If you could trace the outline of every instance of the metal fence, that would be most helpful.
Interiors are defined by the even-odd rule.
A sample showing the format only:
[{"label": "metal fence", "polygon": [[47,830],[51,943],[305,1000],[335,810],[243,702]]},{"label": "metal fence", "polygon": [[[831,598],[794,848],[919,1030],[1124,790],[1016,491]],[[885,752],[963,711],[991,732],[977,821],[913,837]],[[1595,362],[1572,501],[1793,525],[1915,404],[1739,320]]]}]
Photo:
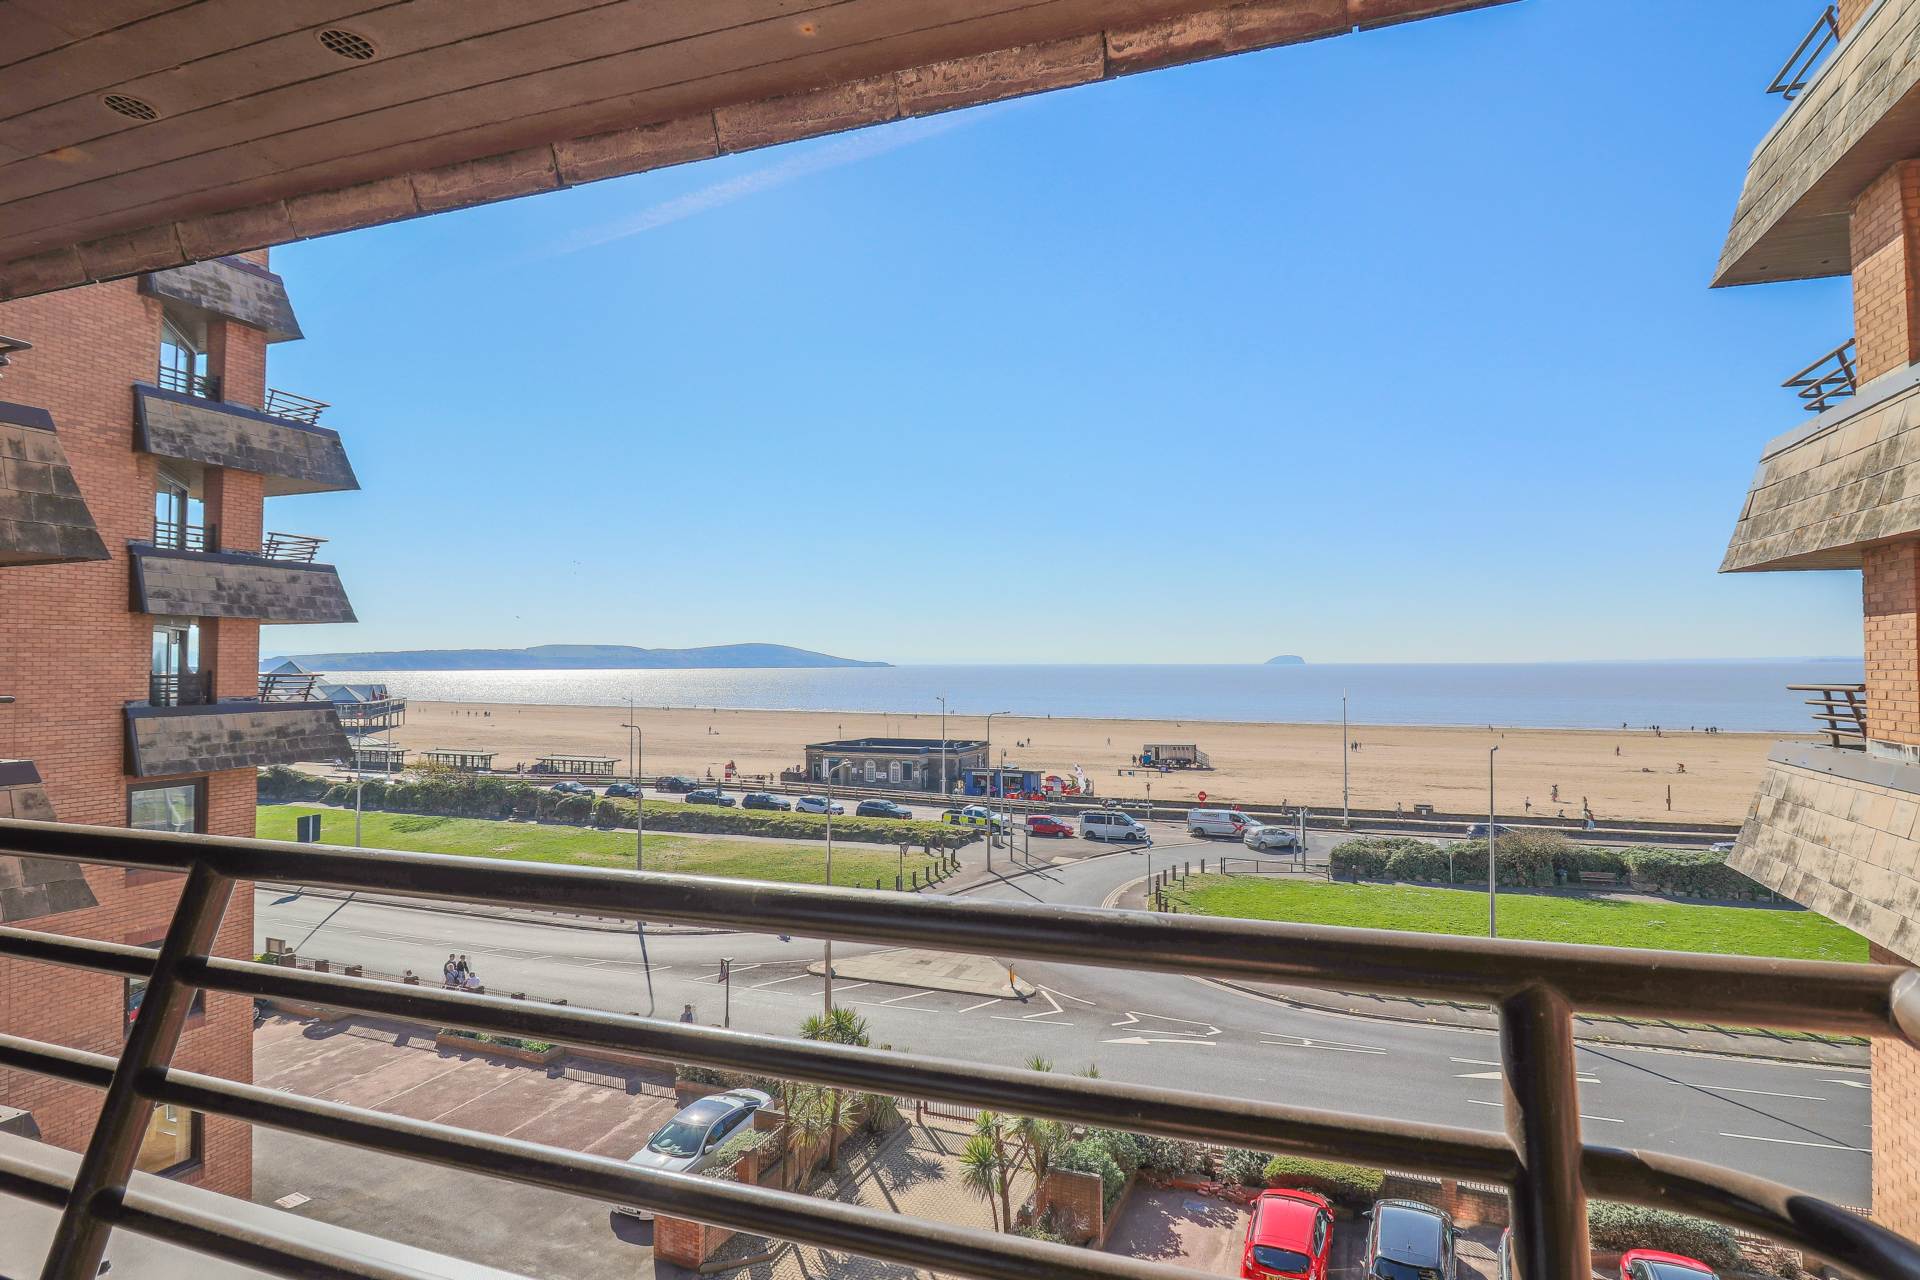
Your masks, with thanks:
[{"label": "metal fence", "polygon": [[1837,6],[1829,4],[1823,10],[1812,27],[1770,83],[1766,92],[1779,95],[1789,102],[1794,101],[1810,81],[1816,68],[1827,51],[1841,40],[1841,34],[1838,22]]},{"label": "metal fence", "polygon": [[1854,396],[1857,392],[1856,340],[1850,337],[1847,341],[1784,381],[1781,386],[1794,391],[1809,412],[1822,412],[1840,400]]},{"label": "metal fence", "polygon": [[276,388],[268,388],[265,395],[264,412],[275,416],[309,425],[316,425],[330,404]]},{"label": "metal fence", "polygon": [[[1146,1280],[1191,1274],[1159,1264],[973,1230],[765,1188],[677,1174],[219,1079],[169,1065],[196,989],[294,1000],[855,1089],[1232,1146],[1335,1159],[1496,1184],[1510,1192],[1517,1257],[1531,1277],[1584,1277],[1590,1264],[1585,1208],[1587,1194],[1701,1215],[1768,1236],[1857,1274],[1920,1280],[1920,1247],[1841,1208],[1776,1184],[1677,1157],[1581,1144],[1570,1010],[1765,1024],[1920,1040],[1920,974],[1907,968],[1618,950],[897,894],[0,820],[0,853],[188,873],[159,950],[0,927],[0,955],[148,979],[147,997],[118,1058],[0,1035],[0,1065],[105,1090],[100,1117],[70,1186],[0,1158],[0,1190],[62,1207],[42,1280],[91,1280],[116,1225],[286,1276],[386,1277],[394,1270],[274,1232],[174,1209],[127,1186],[151,1106],[167,1104],[732,1228],[949,1274],[1003,1280],[1043,1275],[1079,1280]],[[1349,1115],[1245,1098],[760,1035],[281,968],[209,955],[236,881],[259,880],[761,931],[1114,968],[1479,1000],[1499,1010],[1505,1133]]]}]

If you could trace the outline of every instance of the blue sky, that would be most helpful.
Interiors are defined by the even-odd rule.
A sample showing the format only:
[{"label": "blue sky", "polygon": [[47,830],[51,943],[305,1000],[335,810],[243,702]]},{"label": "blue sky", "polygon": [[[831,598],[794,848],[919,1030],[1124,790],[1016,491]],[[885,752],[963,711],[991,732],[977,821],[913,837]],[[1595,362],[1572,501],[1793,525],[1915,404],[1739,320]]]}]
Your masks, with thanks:
[{"label": "blue sky", "polygon": [[898,662],[1240,662],[1293,652],[1321,661],[1514,660],[1856,654],[1861,644],[1856,574],[1716,574],[1761,443],[1802,416],[1780,380],[1852,332],[1846,280],[1708,290],[1748,156],[1782,108],[1760,91],[1814,16],[1805,0],[1526,0],[1492,10],[1187,67],[277,249],[308,339],[274,349],[270,382],[332,402],[364,491],[274,500],[268,526],[327,535],[362,623],[268,629],[262,652],[594,642],[671,646],[762,640]]}]

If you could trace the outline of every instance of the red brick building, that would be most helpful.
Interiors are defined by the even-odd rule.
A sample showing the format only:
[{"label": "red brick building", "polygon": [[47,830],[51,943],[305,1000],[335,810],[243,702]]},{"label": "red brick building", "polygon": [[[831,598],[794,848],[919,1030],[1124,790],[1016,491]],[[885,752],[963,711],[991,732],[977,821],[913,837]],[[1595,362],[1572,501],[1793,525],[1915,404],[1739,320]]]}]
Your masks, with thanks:
[{"label": "red brick building", "polygon": [[[0,708],[0,816],[251,836],[258,764],[344,756],[346,746],[331,705],[306,688],[262,683],[258,660],[261,623],[352,620],[333,567],[315,563],[315,541],[265,532],[267,496],[357,487],[337,434],[317,423],[322,407],[266,388],[268,345],[301,336],[283,287],[259,252],[0,305],[0,331],[15,347],[0,380],[0,694],[14,699]],[[179,890],[176,875],[89,867],[82,884],[68,866],[0,858],[0,921],[142,946],[159,944]],[[138,1012],[143,983],[0,960],[0,1030],[112,1054]],[[250,1188],[250,1136],[246,1124],[156,1108],[139,1166],[243,1197]],[[0,1106],[29,1114],[11,1120],[64,1147],[84,1148],[101,1095],[32,1075],[0,1070]],[[251,1007],[243,997],[205,994],[185,1030],[179,1065],[240,1080],[251,1080]],[[224,955],[252,954],[252,899],[242,886],[224,920],[217,949]]]},{"label": "red brick building", "polygon": [[[1766,445],[1723,564],[1723,571],[1846,569],[1862,574],[1865,685],[1803,690],[1823,741],[1779,743],[1732,856],[1733,865],[1781,893],[1845,924],[1870,940],[1876,960],[1908,964],[1920,959],[1920,115],[1920,4],[1912,0],[1839,0],[1776,82],[1791,93],[1791,105],[1755,153],[1715,283],[1746,284],[1849,274],[1853,283],[1854,338],[1790,382],[1813,414]],[[1873,1043],[1873,1206],[1875,1219],[1908,1236],[1920,1234],[1920,1053],[1892,1038]]]}]

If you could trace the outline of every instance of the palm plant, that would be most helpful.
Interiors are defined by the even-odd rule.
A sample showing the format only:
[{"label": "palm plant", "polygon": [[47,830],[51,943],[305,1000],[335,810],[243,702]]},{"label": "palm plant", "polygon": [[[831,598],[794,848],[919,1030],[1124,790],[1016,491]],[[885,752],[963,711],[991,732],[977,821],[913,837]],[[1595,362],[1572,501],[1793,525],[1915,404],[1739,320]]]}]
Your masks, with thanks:
[{"label": "palm plant", "polygon": [[1003,1230],[997,1206],[1004,1194],[1004,1182],[1000,1150],[990,1133],[977,1132],[970,1137],[960,1153],[962,1187],[988,1202],[993,1226],[996,1231]]},{"label": "palm plant", "polygon": [[[834,1007],[824,1015],[811,1015],[802,1023],[801,1034],[803,1039],[863,1047],[870,1044],[869,1025],[865,1018],[844,1007]],[[852,1126],[843,1120],[844,1096],[840,1089],[829,1089],[831,1118],[826,1130],[829,1137],[829,1165],[838,1165],[840,1138],[843,1132],[850,1131]]]}]

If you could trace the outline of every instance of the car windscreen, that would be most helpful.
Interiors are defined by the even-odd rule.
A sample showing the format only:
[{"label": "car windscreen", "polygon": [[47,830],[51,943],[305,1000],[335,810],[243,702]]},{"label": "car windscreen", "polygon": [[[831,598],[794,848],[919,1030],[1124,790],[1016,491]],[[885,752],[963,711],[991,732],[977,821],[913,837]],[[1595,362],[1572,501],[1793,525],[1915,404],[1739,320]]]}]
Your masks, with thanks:
[{"label": "car windscreen", "polygon": [[648,1149],[674,1158],[686,1158],[698,1155],[708,1129],[708,1124],[690,1124],[676,1120],[662,1127],[648,1143]]},{"label": "car windscreen", "polygon": [[1303,1276],[1310,1270],[1311,1260],[1306,1254],[1290,1250],[1270,1246],[1256,1245],[1252,1252],[1254,1262],[1264,1269],[1293,1275]]},{"label": "car windscreen", "polygon": [[1434,1268],[1426,1268],[1385,1258],[1378,1258],[1374,1261],[1372,1274],[1375,1280],[1440,1280],[1440,1272]]}]

